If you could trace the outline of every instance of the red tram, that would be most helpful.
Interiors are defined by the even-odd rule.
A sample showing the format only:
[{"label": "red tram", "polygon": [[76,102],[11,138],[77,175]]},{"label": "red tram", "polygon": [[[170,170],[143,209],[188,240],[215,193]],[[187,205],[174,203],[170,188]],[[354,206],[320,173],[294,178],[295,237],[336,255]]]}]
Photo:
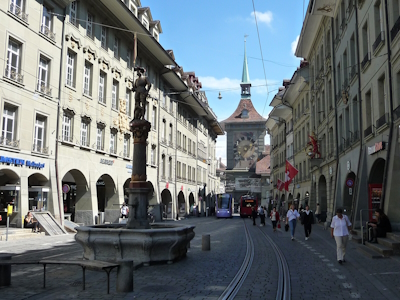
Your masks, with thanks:
[{"label": "red tram", "polygon": [[247,217],[251,216],[253,206],[257,211],[258,206],[258,202],[256,197],[252,195],[242,195],[240,199],[240,217],[244,218]]}]

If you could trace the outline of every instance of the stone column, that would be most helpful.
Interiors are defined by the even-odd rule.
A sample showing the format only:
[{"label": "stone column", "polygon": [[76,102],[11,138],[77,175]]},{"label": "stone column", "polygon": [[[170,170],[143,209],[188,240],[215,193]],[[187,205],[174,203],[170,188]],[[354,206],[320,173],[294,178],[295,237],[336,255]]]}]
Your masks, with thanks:
[{"label": "stone column", "polygon": [[132,167],[132,175],[128,190],[126,190],[129,194],[128,206],[130,210],[126,228],[131,229],[149,229],[150,225],[147,219],[148,198],[148,194],[150,190],[147,186],[146,163],[146,147],[148,134],[152,125],[147,121],[134,119],[130,124],[130,128],[133,135],[134,149],[134,153]]}]

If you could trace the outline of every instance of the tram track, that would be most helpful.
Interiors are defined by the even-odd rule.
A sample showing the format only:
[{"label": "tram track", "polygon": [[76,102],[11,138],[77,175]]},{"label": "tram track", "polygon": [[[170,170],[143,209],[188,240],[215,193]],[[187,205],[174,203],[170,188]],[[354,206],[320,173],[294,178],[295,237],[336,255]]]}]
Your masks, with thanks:
[{"label": "tram track", "polygon": [[[251,269],[254,260],[255,252],[253,240],[250,234],[247,226],[245,220],[243,220],[246,237],[247,244],[246,253],[244,260],[239,270],[233,279],[224,291],[219,298],[219,300],[227,300],[234,299],[237,293],[238,293],[246,279]],[[288,265],[283,253],[274,241],[260,228],[259,229],[260,231],[265,238],[271,246],[275,254],[278,267],[278,279],[276,296],[276,300],[291,300],[291,293],[290,274]]]}]

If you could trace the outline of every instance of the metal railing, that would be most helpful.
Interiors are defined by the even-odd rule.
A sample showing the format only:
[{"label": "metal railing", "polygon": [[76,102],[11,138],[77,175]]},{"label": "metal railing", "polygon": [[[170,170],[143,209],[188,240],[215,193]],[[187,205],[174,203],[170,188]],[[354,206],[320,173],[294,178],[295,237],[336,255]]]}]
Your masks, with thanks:
[{"label": "metal railing", "polygon": [[46,84],[41,81],[39,81],[37,86],[37,90],[41,93],[42,93],[48,96],[51,96],[51,91],[53,90],[46,85]]},{"label": "metal railing", "polygon": [[48,37],[49,38],[53,40],[55,40],[55,38],[56,34],[50,30],[47,26],[43,25],[41,27],[41,33]]},{"label": "metal railing", "polygon": [[10,79],[22,84],[23,82],[23,75],[16,70],[13,66],[7,65],[5,69],[5,77],[9,78]]},{"label": "metal railing", "polygon": [[19,148],[20,141],[18,140],[11,140],[3,136],[1,136],[0,139],[0,144],[3,145],[12,147]]},{"label": "metal railing", "polygon": [[33,144],[32,151],[35,152],[44,154],[48,154],[49,150],[49,147],[43,147],[37,144]]},{"label": "metal railing", "polygon": [[380,45],[384,43],[384,31],[381,31],[373,44],[373,46],[372,46],[374,53],[375,51]]},{"label": "metal railing", "polygon": [[11,2],[9,11],[16,16],[26,22],[28,22],[28,14],[25,13],[19,6],[14,4],[13,2],[12,4]]}]

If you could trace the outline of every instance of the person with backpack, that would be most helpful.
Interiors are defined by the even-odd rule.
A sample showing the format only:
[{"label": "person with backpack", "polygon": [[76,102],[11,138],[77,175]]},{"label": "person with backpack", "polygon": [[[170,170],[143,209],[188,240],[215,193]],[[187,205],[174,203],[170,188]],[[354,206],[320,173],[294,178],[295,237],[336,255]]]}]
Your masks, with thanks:
[{"label": "person with backpack", "polygon": [[314,216],[311,210],[309,210],[309,206],[307,204],[305,208],[301,214],[301,223],[304,227],[305,236],[305,240],[308,240],[311,233],[312,224],[314,224]]}]

